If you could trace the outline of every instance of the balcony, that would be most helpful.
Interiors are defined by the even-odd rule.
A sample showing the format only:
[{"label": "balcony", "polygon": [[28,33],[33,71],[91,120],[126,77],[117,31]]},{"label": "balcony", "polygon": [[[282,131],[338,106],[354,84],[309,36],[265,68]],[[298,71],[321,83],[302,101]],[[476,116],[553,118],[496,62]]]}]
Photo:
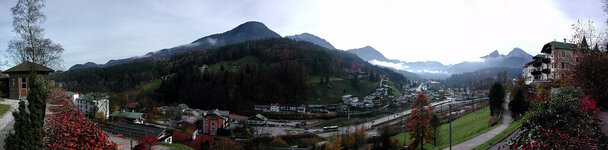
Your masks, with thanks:
[{"label": "balcony", "polygon": [[539,70],[534,70],[530,73],[535,76],[537,75],[540,75],[541,73],[541,71]]},{"label": "balcony", "polygon": [[551,59],[549,58],[544,58],[543,60],[542,58],[542,63],[550,63],[551,61]]},{"label": "balcony", "polygon": [[542,69],[542,73],[549,74],[551,73],[551,69]]}]

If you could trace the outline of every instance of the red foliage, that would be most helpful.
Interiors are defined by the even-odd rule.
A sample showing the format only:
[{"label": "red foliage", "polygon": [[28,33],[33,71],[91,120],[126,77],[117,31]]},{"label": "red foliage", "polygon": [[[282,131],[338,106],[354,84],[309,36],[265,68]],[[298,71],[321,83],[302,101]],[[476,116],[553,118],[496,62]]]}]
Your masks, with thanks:
[{"label": "red foliage", "polygon": [[583,110],[586,112],[595,116],[599,113],[599,109],[596,105],[597,101],[596,99],[592,99],[590,95],[586,95],[579,99],[579,104],[582,110]]},{"label": "red foliage", "polygon": [[158,142],[156,136],[152,134],[147,134],[149,135],[143,136],[138,138],[139,148],[141,148],[143,150],[150,150],[152,146],[156,145]]},{"label": "red foliage", "polygon": [[57,112],[53,116],[47,123],[48,130],[46,131],[45,149],[117,149],[117,144],[108,140],[108,135],[103,132],[95,123],[91,121],[81,112],[77,110],[67,97],[63,96],[57,96],[57,93],[51,93],[47,101],[63,106],[55,108]]},{"label": "red foliage", "polygon": [[410,139],[414,139],[409,145],[414,147],[418,144],[422,145],[421,142],[428,143],[432,142],[432,135],[433,133],[428,126],[432,117],[431,112],[435,107],[430,105],[428,101],[428,97],[424,94],[420,93],[415,100],[411,107],[412,108],[411,115],[407,118],[411,121],[407,125],[409,130],[411,131],[410,135]]}]

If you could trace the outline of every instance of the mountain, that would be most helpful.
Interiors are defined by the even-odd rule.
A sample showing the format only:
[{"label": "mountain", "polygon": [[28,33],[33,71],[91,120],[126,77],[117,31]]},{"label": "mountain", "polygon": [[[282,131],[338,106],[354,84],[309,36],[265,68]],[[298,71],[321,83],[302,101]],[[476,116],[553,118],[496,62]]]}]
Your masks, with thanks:
[{"label": "mountain", "polygon": [[[371,78],[380,75],[385,75],[400,88],[399,83],[405,83],[407,79],[389,69],[373,65],[363,60],[354,54],[340,50],[330,50],[312,43],[283,38],[267,38],[269,39],[247,41],[215,48],[210,48],[204,51],[188,51],[177,53],[169,59],[154,59],[150,57],[140,58],[132,62],[101,68],[92,68],[73,70],[53,75],[52,79],[58,82],[65,83],[63,87],[68,90],[81,92],[102,91],[117,93],[128,93],[132,91],[138,91],[137,100],[153,100],[163,104],[185,103],[194,108],[207,109],[225,109],[238,112],[250,110],[251,105],[277,103],[285,104],[320,103],[333,103],[339,101],[339,97],[346,92],[362,96],[373,92],[377,87],[378,79]],[[347,77],[358,72],[367,72],[370,78],[360,79],[348,79]],[[155,81],[156,88],[148,93],[139,91],[148,85]],[[331,79],[329,83],[318,81],[323,77]],[[200,66],[209,66],[204,68]]]},{"label": "mountain", "polygon": [[500,58],[504,56],[505,55],[499,54],[498,50],[496,50],[491,53],[485,56],[483,56],[480,58],[487,59],[496,58]]},{"label": "mountain", "polygon": [[365,47],[354,49],[347,50],[347,52],[351,52],[351,53],[355,54],[360,57],[364,60],[368,61],[375,60],[388,62],[392,62],[392,60],[387,59],[384,55],[372,47],[370,46],[365,46]]},{"label": "mountain", "polygon": [[[458,88],[471,86],[477,82],[488,78],[492,78],[492,81],[498,75],[502,73],[506,73],[507,79],[511,79],[520,77],[522,72],[520,68],[493,67],[488,67],[490,68],[486,68],[475,70],[475,71],[456,74],[453,74],[449,77],[445,79],[442,83],[448,87]],[[480,89],[487,89],[486,85],[477,85],[480,86],[485,86]]]},{"label": "mountain", "polygon": [[[176,53],[185,51],[190,50],[203,50],[212,47],[218,47],[231,44],[239,43],[250,40],[256,40],[270,38],[281,38],[281,36],[275,32],[271,30],[265,25],[263,23],[254,21],[250,21],[239,25],[231,30],[221,33],[211,35],[200,38],[196,40],[191,43],[178,46],[172,48],[164,49],[154,52],[150,52],[143,56],[129,57],[131,58],[112,60],[109,61],[105,64],[99,64],[98,66],[106,67],[124,63],[129,62],[136,59],[144,57],[154,57],[165,58],[170,56]],[[77,64],[77,67],[70,67],[76,69],[80,69],[87,68],[87,65]]]},{"label": "mountain", "polygon": [[[481,57],[484,61],[476,62],[472,62],[466,61],[451,65],[445,65],[435,61],[426,61],[410,62],[388,59],[378,51],[370,47],[365,47],[363,48],[348,50],[348,51],[357,55],[363,59],[368,61],[373,64],[392,68],[398,70],[402,70],[417,74],[419,77],[429,79],[444,79],[449,77],[453,74],[457,74],[469,72],[473,72],[482,68],[516,68],[520,69],[524,65],[532,60],[532,56],[519,48],[515,48],[510,52],[507,55],[501,54],[496,50],[487,55]],[[418,78],[415,76],[406,76],[409,78],[414,79]]]},{"label": "mountain", "polygon": [[84,64],[77,64],[69,68],[69,70],[74,70],[87,68],[100,67],[103,65],[99,65],[93,62],[88,62]]},{"label": "mountain", "polygon": [[533,58],[534,57],[521,49],[516,47],[517,48],[515,48],[504,57],[510,58],[513,57],[517,57],[522,58],[526,60],[530,60],[530,62]]},{"label": "mountain", "polygon": [[300,34],[291,36],[287,36],[284,38],[294,39],[292,40],[301,41],[307,41],[320,46],[330,49],[336,49],[333,45],[326,41],[326,40],[312,34],[308,33],[304,33]]}]

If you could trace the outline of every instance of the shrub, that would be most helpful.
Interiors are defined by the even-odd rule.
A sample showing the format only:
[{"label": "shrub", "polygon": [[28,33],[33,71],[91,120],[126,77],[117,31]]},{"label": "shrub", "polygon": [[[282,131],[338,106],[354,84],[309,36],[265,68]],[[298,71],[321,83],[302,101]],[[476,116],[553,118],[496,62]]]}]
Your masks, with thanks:
[{"label": "shrub", "polygon": [[530,111],[525,115],[523,125],[524,130],[517,136],[511,140],[513,148],[524,149],[606,149],[606,137],[601,133],[600,126],[601,121],[591,113],[596,108],[590,99],[583,98],[579,99],[583,93],[573,88],[561,88],[557,94],[552,95],[551,99],[534,105]]}]

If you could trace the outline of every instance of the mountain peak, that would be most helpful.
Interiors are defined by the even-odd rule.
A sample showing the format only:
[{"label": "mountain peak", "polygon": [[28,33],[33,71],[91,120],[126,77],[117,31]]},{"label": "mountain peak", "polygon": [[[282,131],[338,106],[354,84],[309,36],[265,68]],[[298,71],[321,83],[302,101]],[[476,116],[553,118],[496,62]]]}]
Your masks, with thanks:
[{"label": "mountain peak", "polygon": [[491,53],[485,56],[481,57],[481,58],[485,59],[490,58],[497,58],[505,55],[501,55],[498,51],[499,50],[496,50]]},{"label": "mountain peak", "polygon": [[292,39],[298,41],[305,41],[310,42],[317,45],[330,49],[336,49],[336,48],[324,39],[321,38],[315,35],[308,33],[305,32],[297,35],[289,36],[284,37],[287,38]]},{"label": "mountain peak", "polygon": [[361,58],[367,61],[375,60],[382,61],[392,61],[388,59],[382,54],[371,46],[365,46],[365,47],[354,49],[346,50],[349,52],[353,53],[357,55]]},{"label": "mountain peak", "polygon": [[517,47],[516,46],[513,50],[506,55],[507,58],[514,57],[518,57],[523,58],[527,60],[531,60],[533,56],[529,54],[523,50]]}]

